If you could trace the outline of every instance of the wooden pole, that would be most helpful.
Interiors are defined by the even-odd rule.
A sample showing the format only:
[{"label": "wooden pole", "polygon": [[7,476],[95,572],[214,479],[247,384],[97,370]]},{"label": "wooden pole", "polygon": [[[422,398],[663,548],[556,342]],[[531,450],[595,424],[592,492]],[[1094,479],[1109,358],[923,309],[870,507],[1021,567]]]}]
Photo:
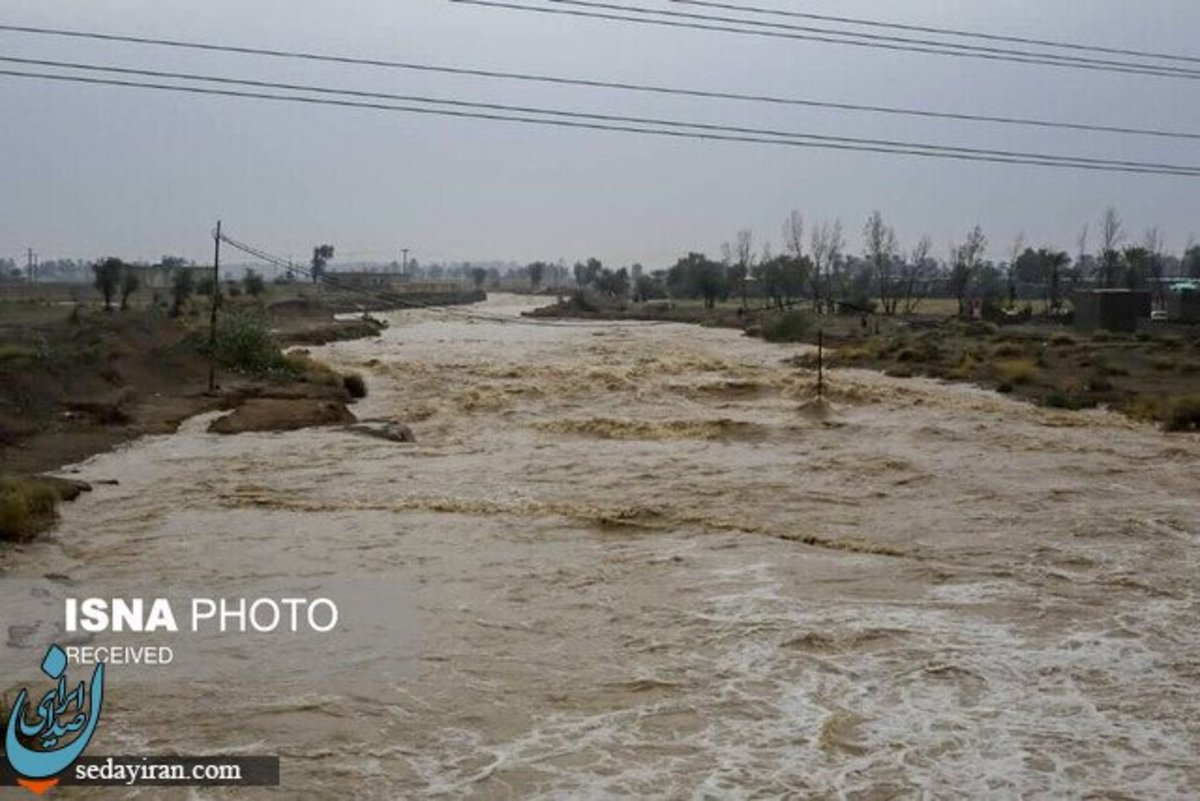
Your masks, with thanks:
[{"label": "wooden pole", "polygon": [[214,236],[215,243],[212,291],[210,301],[210,330],[209,343],[210,357],[208,381],[208,393],[214,393],[216,386],[216,358],[217,318],[220,295],[219,275],[221,236],[221,221],[218,220]]},{"label": "wooden pole", "polygon": [[817,384],[818,399],[823,399],[824,384],[823,379],[823,329],[818,331],[818,386]]}]

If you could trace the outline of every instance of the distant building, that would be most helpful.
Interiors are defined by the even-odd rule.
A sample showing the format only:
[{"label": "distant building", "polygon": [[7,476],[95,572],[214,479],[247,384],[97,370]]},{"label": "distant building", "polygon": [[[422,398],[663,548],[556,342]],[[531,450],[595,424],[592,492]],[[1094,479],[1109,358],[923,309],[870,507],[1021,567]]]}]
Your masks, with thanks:
[{"label": "distant building", "polygon": [[1152,294],[1148,291],[1136,291],[1125,289],[1097,289],[1076,292],[1073,297],[1075,312],[1075,328],[1083,333],[1101,330],[1121,332],[1136,332],[1139,320],[1150,318],[1152,309]]},{"label": "distant building", "polygon": [[1166,308],[1169,320],[1173,321],[1191,323],[1200,323],[1200,281],[1193,286],[1178,286],[1173,288],[1166,293]]}]

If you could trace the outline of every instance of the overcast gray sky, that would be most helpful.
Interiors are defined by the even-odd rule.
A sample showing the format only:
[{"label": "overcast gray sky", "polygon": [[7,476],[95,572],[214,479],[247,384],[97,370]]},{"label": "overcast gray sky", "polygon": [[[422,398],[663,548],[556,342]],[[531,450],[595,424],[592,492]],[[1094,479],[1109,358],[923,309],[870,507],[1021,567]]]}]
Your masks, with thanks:
[{"label": "overcast gray sky", "polygon": [[[601,258],[607,263],[665,266],[686,249],[715,252],[741,228],[754,228],[758,240],[779,240],[782,221],[793,207],[812,220],[841,218],[856,252],[862,222],[875,207],[895,226],[905,248],[928,232],[942,255],[949,240],[979,221],[990,235],[992,256],[1003,257],[1019,230],[1035,245],[1054,242],[1070,250],[1080,228],[1111,204],[1120,208],[1132,239],[1159,225],[1174,250],[1200,231],[1200,179],[1108,174],[534,128],[520,125],[48,83],[0,77],[0,255],[20,259],[28,245],[47,257],[92,258],[103,254],[152,259],[169,252],[208,260],[212,222],[220,216],[233,235],[284,255],[304,256],[316,242],[333,242],[341,258],[390,260],[405,246],[420,260]],[[202,3],[173,0],[4,0],[0,21],[435,63],[833,100],[1200,131],[1200,82],[996,63],[488,10],[436,0],[208,0]],[[542,86],[0,33],[0,53],[403,92],[789,129],[1200,164],[1197,143],[1010,128]],[[1192,0],[761,0],[758,5],[1057,38],[1195,55],[1200,5]],[[665,0],[614,0],[669,8]]]}]

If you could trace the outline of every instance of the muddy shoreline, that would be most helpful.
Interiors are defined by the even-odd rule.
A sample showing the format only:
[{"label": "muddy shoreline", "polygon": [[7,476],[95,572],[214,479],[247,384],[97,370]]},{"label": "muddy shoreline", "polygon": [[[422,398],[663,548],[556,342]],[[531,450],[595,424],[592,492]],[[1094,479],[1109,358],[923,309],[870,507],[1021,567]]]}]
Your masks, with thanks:
[{"label": "muddy shoreline", "polygon": [[[200,352],[202,314],[175,320],[151,308],[108,313],[98,310],[27,304],[11,307],[0,323],[0,374],[5,384],[0,394],[0,479],[4,480],[0,526],[0,539],[28,540],[57,523],[56,503],[29,500],[45,497],[47,488],[60,501],[70,501],[91,487],[47,477],[78,473],[73,465],[148,435],[173,434],[184,421],[203,413],[253,406],[255,410],[223,433],[257,430],[293,430],[331,421],[353,422],[351,407],[362,387],[361,377],[342,376],[299,350],[291,370],[256,373],[218,368],[215,391],[208,388],[209,359]],[[387,326],[359,303],[330,298],[322,301],[288,302],[253,310],[266,316],[274,342],[280,350],[379,337]],[[474,295],[420,298],[413,302],[433,304],[473,302]],[[347,312],[362,314],[345,320]]]}]

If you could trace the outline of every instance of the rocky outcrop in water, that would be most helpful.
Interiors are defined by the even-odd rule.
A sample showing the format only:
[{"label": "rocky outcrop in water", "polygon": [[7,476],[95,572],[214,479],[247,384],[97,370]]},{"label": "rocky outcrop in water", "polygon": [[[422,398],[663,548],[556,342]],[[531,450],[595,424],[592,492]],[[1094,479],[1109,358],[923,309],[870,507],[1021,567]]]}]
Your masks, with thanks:
[{"label": "rocky outcrop in water", "polygon": [[350,424],[356,422],[356,418],[343,403],[329,400],[299,399],[263,399],[249,399],[230,414],[213,421],[208,428],[208,432],[224,434],[269,431],[289,431],[312,427]]}]

